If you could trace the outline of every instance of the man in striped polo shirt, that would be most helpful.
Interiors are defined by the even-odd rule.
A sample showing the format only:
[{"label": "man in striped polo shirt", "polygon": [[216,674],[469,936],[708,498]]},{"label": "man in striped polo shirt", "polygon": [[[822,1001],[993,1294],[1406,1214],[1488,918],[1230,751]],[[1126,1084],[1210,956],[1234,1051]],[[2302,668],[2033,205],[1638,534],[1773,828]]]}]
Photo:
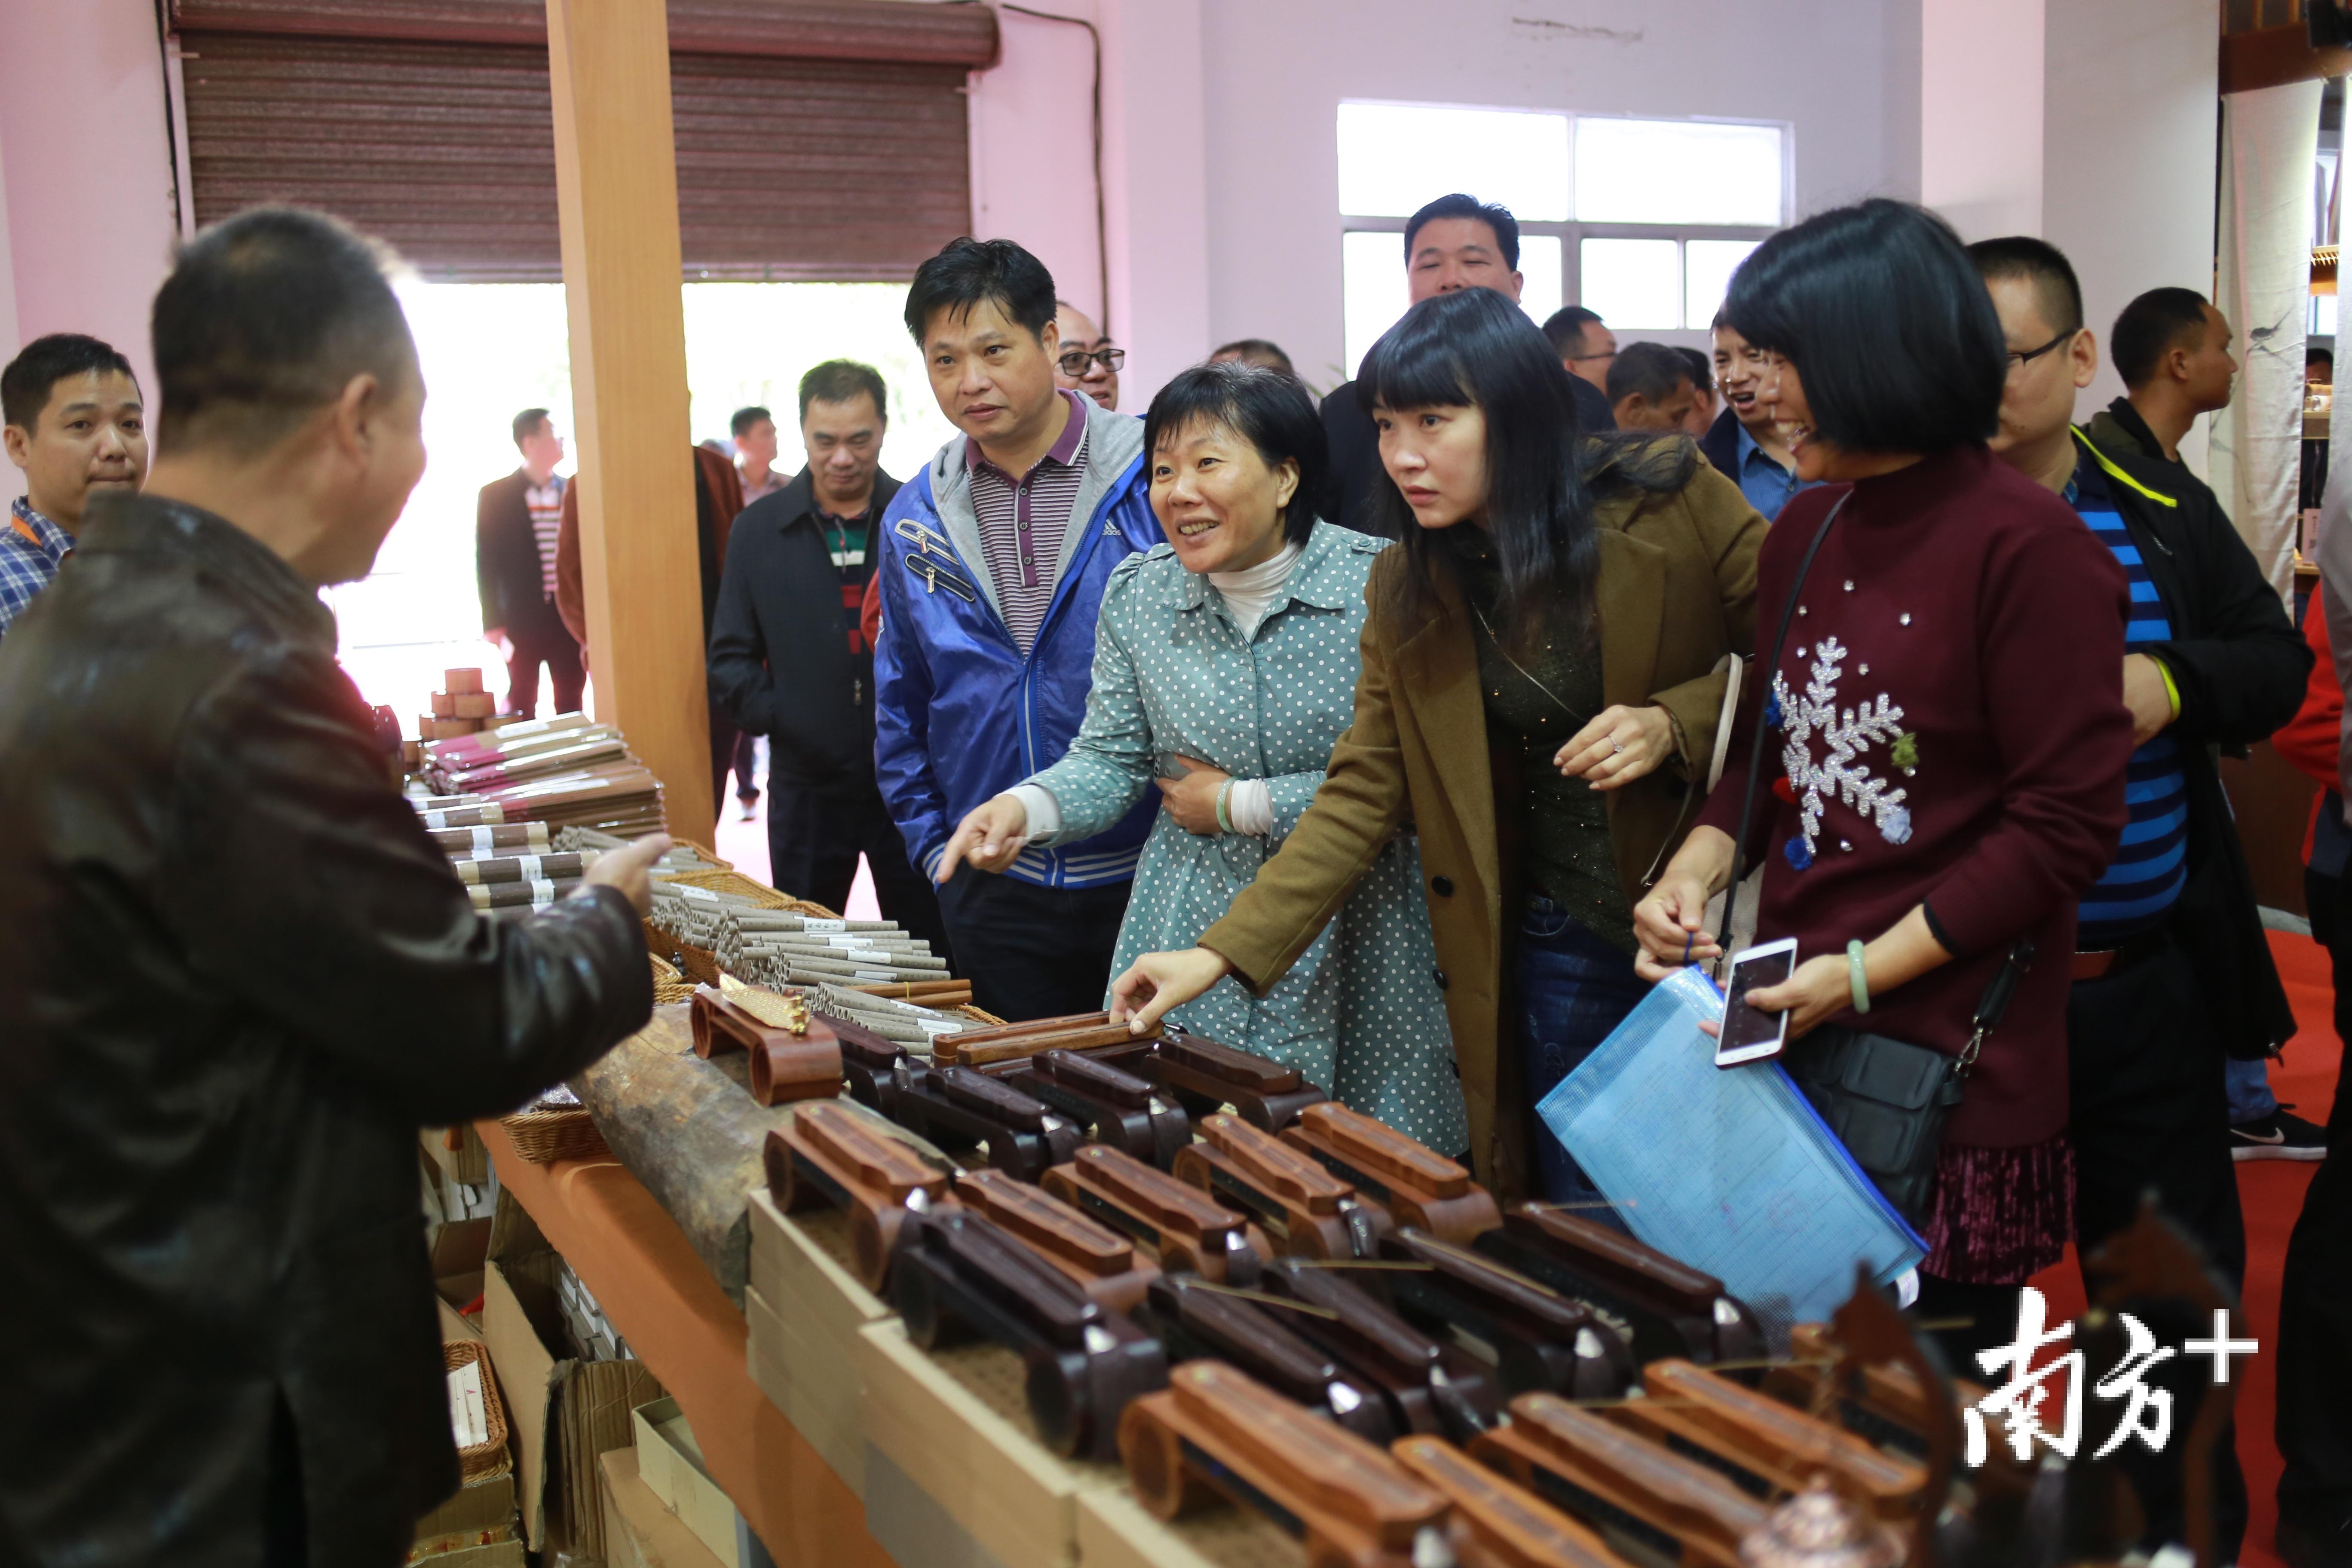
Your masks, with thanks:
[{"label": "man in striped polo shirt", "polygon": [[[1053,279],[1037,258],[1009,240],[953,240],[919,269],[904,310],[940,407],[959,431],[893,496],[879,525],[876,566],[882,607],[875,659],[877,780],[912,863],[936,878],[953,829],[974,806],[1061,758],[1077,731],[1091,685],[1097,610],[1112,570],[1161,539],[1144,474],[1141,423],[1054,383],[1060,344]],[[1024,847],[1003,873],[959,869],[938,892],[959,969],[971,979],[978,1005],[1013,1020],[1101,1009],[1132,877],[1155,807],[1142,801],[1114,827],[1087,839]]]},{"label": "man in striped polo shirt", "polygon": [[[2112,865],[2081,906],[2069,1009],[2069,1135],[2075,1163],[2077,1245],[2085,1257],[2134,1219],[2147,1191],[2235,1285],[2242,1285],[2245,1250],[2223,1081],[2225,1058],[2261,1058],[2294,1030],[2211,751],[2244,748],[2284,724],[2298,709],[2313,656],[2210,490],[2185,472],[2136,455],[2105,452],[2071,424],[2076,394],[2098,365],[2075,275],[2062,253],[2041,240],[2018,237],[1972,246],[2011,351],[1995,454],[2025,476],[2065,498],[2123,567],[2131,584],[2123,689],[2138,743],[2126,775],[2129,819]],[[2234,1562],[2246,1519],[2244,1484],[2227,1437],[2215,1448],[2217,1561]],[[2182,1539],[2179,1482],[2161,1463],[2137,1476],[2153,1543]]]}]

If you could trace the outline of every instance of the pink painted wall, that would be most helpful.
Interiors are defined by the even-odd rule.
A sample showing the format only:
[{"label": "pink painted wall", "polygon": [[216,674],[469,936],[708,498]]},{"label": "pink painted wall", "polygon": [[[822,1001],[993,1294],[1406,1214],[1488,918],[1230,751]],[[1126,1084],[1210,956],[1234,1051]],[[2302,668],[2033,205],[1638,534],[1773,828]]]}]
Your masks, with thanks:
[{"label": "pink painted wall", "polygon": [[177,223],[162,54],[154,0],[0,0],[0,198],[6,220],[0,226],[0,361],[11,356],[23,341],[53,331],[80,331],[106,339],[131,359],[144,384],[152,386],[146,323],[152,293],[166,272]]}]

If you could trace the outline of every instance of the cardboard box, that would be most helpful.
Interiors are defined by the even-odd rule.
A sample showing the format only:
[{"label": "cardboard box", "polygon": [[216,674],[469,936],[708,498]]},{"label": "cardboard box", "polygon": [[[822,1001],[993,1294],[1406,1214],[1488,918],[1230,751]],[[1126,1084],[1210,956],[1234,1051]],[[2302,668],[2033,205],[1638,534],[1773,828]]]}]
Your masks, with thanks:
[{"label": "cardboard box", "polygon": [[666,1397],[639,1406],[632,1413],[636,1439],[635,1447],[641,1480],[727,1568],[747,1568],[738,1559],[738,1512],[731,1500],[709,1474],[700,1448],[676,1399]]},{"label": "cardboard box", "polygon": [[462,1184],[478,1186],[488,1183],[491,1165],[487,1147],[471,1123],[461,1123],[455,1131],[460,1134],[458,1149],[447,1148],[449,1128],[424,1128],[419,1132],[420,1146],[449,1177]]},{"label": "cardboard box", "polygon": [[484,1293],[487,1254],[492,1221],[484,1218],[446,1222],[435,1228],[429,1241],[432,1272],[446,1340],[478,1341],[482,1337],[477,1322],[461,1315],[464,1309]]},{"label": "cardboard box", "polygon": [[618,1448],[600,1456],[600,1500],[604,1515],[607,1568],[722,1568],[721,1563],[675,1514],[668,1510],[641,1479],[635,1448]]},{"label": "cardboard box", "polygon": [[567,1355],[558,1290],[561,1260],[512,1195],[502,1194],[491,1231],[486,1267],[483,1334],[504,1395],[516,1464],[517,1499],[526,1542],[534,1552],[568,1547],[579,1554],[603,1556],[603,1517],[597,1500],[597,1457],[632,1439],[631,1409],[663,1396],[658,1381],[637,1361],[583,1362]]},{"label": "cardboard box", "polygon": [[510,1474],[489,1479],[463,1488],[417,1523],[416,1548],[438,1556],[474,1547],[517,1540],[514,1478]]}]

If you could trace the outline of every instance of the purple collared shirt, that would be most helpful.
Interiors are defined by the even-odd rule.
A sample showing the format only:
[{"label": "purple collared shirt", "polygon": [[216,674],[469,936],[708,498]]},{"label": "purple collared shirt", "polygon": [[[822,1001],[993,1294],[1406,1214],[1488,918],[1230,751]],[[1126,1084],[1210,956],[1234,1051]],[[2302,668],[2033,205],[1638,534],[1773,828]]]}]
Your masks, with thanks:
[{"label": "purple collared shirt", "polygon": [[977,442],[967,439],[966,459],[983,555],[1007,627],[1024,658],[1031,652],[1054,593],[1064,541],[1069,529],[1087,460],[1087,411],[1092,405],[1082,394],[1061,390],[1073,413],[1062,436],[1027,473],[1016,479],[985,459]]}]

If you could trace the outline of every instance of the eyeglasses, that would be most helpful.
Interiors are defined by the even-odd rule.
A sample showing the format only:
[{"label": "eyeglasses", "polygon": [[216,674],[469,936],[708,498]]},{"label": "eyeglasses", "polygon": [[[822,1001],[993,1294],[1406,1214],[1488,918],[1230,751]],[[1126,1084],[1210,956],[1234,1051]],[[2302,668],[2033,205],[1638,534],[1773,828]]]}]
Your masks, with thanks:
[{"label": "eyeglasses", "polygon": [[1090,364],[1098,364],[1113,374],[1123,368],[1125,353],[1123,349],[1112,347],[1095,351],[1073,350],[1061,354],[1055,362],[1062,374],[1074,379],[1081,378],[1087,374]]},{"label": "eyeglasses", "polygon": [[2042,345],[2031,351],[2009,351],[2006,356],[2008,370],[2011,372],[2027,364],[2071,341],[2080,331],[2079,328],[2062,332]]}]

